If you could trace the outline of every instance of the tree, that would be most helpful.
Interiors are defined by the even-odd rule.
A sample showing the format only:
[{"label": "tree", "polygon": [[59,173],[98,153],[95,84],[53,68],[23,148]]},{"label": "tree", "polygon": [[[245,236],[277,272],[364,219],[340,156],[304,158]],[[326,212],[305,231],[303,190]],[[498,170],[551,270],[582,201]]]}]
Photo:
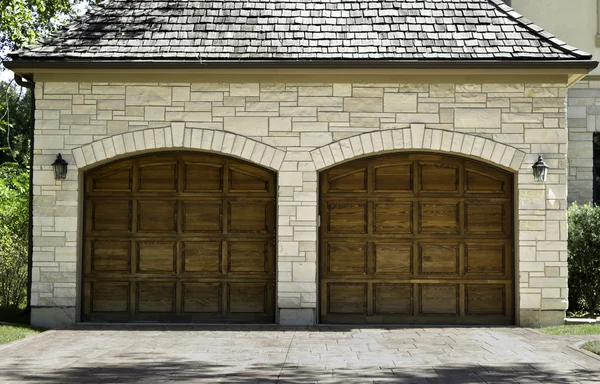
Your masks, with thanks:
[{"label": "tree", "polygon": [[88,2],[84,0],[0,0],[0,51],[12,50],[33,42],[34,40],[55,29],[70,16],[74,14],[75,5]]},{"label": "tree", "polygon": [[28,259],[27,246],[29,214],[28,210],[29,188],[29,174],[28,169],[22,169],[15,163],[8,162],[0,165],[0,307],[18,307],[26,304],[27,292],[27,263]]},{"label": "tree", "polygon": [[8,83],[0,82],[0,164],[7,162],[15,162],[23,169],[27,168],[29,157],[29,150],[31,119],[31,92],[23,88],[18,89],[14,86]]}]

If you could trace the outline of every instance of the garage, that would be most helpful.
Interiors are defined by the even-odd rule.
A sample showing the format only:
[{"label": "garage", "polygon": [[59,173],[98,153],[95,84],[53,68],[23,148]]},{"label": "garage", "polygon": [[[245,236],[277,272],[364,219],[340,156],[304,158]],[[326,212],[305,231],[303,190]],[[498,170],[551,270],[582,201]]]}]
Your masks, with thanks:
[{"label": "garage", "polygon": [[275,231],[275,175],[270,171],[226,157],[195,153],[175,152],[148,155],[119,161],[85,172],[85,205],[83,265],[83,321],[129,322],[274,323]]},{"label": "garage", "polygon": [[513,324],[513,292],[514,288],[512,202],[512,174],[479,162],[454,156],[423,153],[405,153],[386,155],[354,161],[326,170],[320,174],[320,249],[319,268],[320,322],[354,324],[414,323],[423,324]]}]

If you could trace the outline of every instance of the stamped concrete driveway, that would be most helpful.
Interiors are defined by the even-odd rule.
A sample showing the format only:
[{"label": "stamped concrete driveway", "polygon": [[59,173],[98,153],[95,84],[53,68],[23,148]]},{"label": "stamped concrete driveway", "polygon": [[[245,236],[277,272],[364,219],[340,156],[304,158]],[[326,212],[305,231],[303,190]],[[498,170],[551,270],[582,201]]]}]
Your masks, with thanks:
[{"label": "stamped concrete driveway", "polygon": [[313,383],[600,383],[600,360],[593,355],[579,351],[574,345],[585,339],[545,336],[533,330],[513,327],[495,328],[466,327],[456,328],[365,328],[330,327],[298,328],[264,327],[195,327],[121,326],[115,327],[80,326],[69,329],[52,331],[0,347],[0,383]]}]

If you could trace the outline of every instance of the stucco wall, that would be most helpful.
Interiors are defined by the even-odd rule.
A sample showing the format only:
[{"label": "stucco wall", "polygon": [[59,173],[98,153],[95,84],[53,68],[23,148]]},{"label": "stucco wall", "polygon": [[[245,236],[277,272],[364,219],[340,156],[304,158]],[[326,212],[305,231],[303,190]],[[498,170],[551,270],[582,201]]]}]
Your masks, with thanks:
[{"label": "stucco wall", "polygon": [[[528,19],[569,44],[594,55],[594,60],[598,60],[600,54],[600,50],[596,45],[596,37],[598,33],[598,14],[597,12],[598,0],[573,0],[569,1],[559,0],[543,0],[543,2],[530,0],[512,0],[511,5],[516,11],[520,13]],[[600,69],[596,69],[591,73],[594,75],[600,75]]]},{"label": "stucco wall", "polygon": [[[317,305],[317,177],[319,169],[354,158],[382,152],[422,149],[464,155],[513,171],[516,175],[515,199],[516,321],[522,325],[535,325],[561,322],[567,303],[566,225],[567,141],[565,106],[566,89],[564,85],[543,84],[365,84],[245,83],[235,84],[179,83],[175,84],[75,83],[38,82],[36,86],[37,99],[34,168],[34,249],[32,303],[33,324],[53,326],[76,321],[81,238],[82,171],[114,159],[153,150],[185,148],[228,154],[278,170],[278,244],[277,265],[279,321],[285,324],[314,322]],[[534,184],[530,167],[541,153],[551,168],[546,184]],[[54,181],[51,165],[59,151],[70,164],[66,181]]]}]

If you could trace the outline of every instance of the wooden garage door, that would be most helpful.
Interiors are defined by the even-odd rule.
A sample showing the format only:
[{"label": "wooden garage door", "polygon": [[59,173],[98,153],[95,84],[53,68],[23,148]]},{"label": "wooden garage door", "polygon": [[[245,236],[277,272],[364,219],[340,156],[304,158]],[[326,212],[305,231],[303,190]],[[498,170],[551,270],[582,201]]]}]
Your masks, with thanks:
[{"label": "wooden garage door", "polygon": [[320,176],[320,320],[326,323],[513,324],[512,202],[512,176],[508,173],[477,162],[455,157],[424,154],[402,154],[383,156],[357,161],[325,171]]},{"label": "wooden garage door", "polygon": [[199,154],[171,153],[128,159],[86,173],[85,208],[85,237],[83,287],[83,321],[230,322],[270,323],[274,321],[274,218],[275,182],[274,174],[254,166],[227,158]]}]

